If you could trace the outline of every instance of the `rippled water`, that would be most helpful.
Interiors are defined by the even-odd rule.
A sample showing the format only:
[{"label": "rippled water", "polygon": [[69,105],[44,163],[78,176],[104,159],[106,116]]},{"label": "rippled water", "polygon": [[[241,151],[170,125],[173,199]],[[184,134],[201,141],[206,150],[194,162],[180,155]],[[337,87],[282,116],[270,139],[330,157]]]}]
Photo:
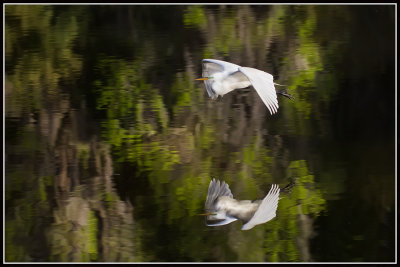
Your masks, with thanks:
[{"label": "rippled water", "polygon": [[[201,6],[191,5],[151,6],[129,5],[119,6],[5,5],[5,16],[5,262],[59,261],[156,262],[395,262],[395,29],[395,5],[321,5]],[[239,221],[220,227],[207,227],[202,215],[211,178],[227,181],[235,199],[263,199],[274,182],[282,188],[292,182],[296,185],[288,192],[282,193],[275,219],[243,232]],[[214,58],[267,71],[295,97],[293,101],[278,95],[279,111],[272,116],[252,87],[234,91],[214,101],[209,98],[203,84],[195,79],[201,77],[202,58]]]}]

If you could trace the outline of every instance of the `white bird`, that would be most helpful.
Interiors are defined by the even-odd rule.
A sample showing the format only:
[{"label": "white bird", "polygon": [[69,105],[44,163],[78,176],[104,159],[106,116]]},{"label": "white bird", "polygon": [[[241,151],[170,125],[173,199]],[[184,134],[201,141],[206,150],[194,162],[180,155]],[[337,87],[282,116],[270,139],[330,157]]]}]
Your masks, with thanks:
[{"label": "white bird", "polygon": [[239,219],[245,222],[241,229],[244,230],[248,230],[259,224],[262,224],[268,222],[276,216],[276,212],[278,205],[280,189],[278,185],[273,184],[269,192],[263,200],[249,201],[251,200],[238,200],[234,199],[228,185],[224,181],[220,182],[213,179],[209,185],[208,193],[205,204],[206,213],[200,214],[201,215],[206,215],[206,226],[219,226],[228,224]]},{"label": "white bird", "polygon": [[248,87],[252,85],[259,95],[271,114],[277,113],[278,106],[277,93],[281,94],[289,98],[294,98],[285,92],[276,92],[274,84],[279,85],[279,84],[273,82],[273,76],[270,74],[260,70],[248,67],[242,67],[238,65],[224,61],[212,59],[202,59],[203,68],[203,72],[202,74],[203,78],[199,78],[195,80],[204,80],[207,92],[210,98],[215,99],[220,95],[220,97],[234,90]]}]

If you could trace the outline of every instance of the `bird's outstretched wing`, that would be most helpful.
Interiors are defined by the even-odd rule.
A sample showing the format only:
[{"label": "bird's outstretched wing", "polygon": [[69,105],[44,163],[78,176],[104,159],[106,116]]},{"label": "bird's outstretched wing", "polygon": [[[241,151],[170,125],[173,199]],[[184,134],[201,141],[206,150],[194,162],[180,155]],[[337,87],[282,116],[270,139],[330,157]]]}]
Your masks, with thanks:
[{"label": "bird's outstretched wing", "polygon": [[267,222],[272,219],[276,216],[276,212],[278,205],[279,198],[279,194],[280,190],[278,185],[274,184],[267,195],[262,201],[260,205],[255,213],[251,219],[247,223],[243,225],[241,229],[244,230],[248,230],[259,224],[261,224]]},{"label": "bird's outstretched wing", "polygon": [[[236,71],[241,66],[224,61],[212,59],[203,59],[202,64],[203,65],[202,72],[202,77],[209,77],[214,75],[214,73],[224,71]],[[215,99],[218,97],[212,88],[212,85],[214,81],[213,79],[208,79],[210,80],[204,80],[204,83],[207,91],[210,98]]]},{"label": "bird's outstretched wing", "polygon": [[273,81],[273,76],[263,71],[257,69],[246,67],[240,67],[239,70],[241,72],[248,78],[252,85],[255,89],[270,112],[272,114],[276,113],[278,108],[279,108],[278,103],[275,87]]},{"label": "bird's outstretched wing", "polygon": [[202,60],[203,66],[203,71],[205,66],[208,72],[209,72],[210,76],[216,72],[227,71],[232,72],[237,71],[240,66],[232,63],[220,60],[210,59],[204,59]]},{"label": "bird's outstretched wing", "polygon": [[205,204],[205,209],[209,211],[213,210],[214,208],[213,206],[214,202],[218,197],[223,196],[227,196],[231,198],[233,198],[233,196],[230,189],[229,190],[229,185],[224,182],[225,181],[220,182],[219,180],[212,179],[212,181],[210,182],[207,196]]}]

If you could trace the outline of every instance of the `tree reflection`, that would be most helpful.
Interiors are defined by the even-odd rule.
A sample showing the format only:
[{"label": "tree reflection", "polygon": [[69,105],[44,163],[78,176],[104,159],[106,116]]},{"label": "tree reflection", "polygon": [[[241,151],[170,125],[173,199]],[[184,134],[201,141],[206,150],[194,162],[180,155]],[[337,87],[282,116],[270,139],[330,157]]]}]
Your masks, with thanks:
[{"label": "tree reflection", "polygon": [[[342,51],[349,53],[349,39],[358,28],[346,28],[346,24],[355,24],[353,16],[363,18],[369,9],[356,12],[349,6],[192,6],[46,6],[6,5],[5,10],[5,103],[6,129],[5,229],[6,261],[308,261],[319,260],[312,253],[309,240],[316,235],[314,224],[317,217],[327,209],[327,199],[335,197],[345,189],[345,171],[334,165],[326,167],[329,157],[315,147],[341,133],[331,119],[349,116],[347,112],[334,113],[336,101],[343,92],[343,71],[336,66],[346,66]],[[248,231],[240,231],[240,225],[231,224],[217,229],[208,229],[196,215],[202,211],[210,178],[225,179],[239,198],[250,199],[261,198],[270,184],[286,184],[291,177],[296,179],[296,187],[280,201],[277,219]],[[279,113],[272,117],[256,94],[241,93],[231,94],[218,101],[209,100],[201,83],[193,81],[201,71],[201,58],[217,58],[264,70],[274,75],[279,83],[288,84],[288,91],[296,98],[295,102],[282,102]],[[368,207],[378,205],[366,197],[374,186],[359,190]],[[390,210],[394,207],[393,193],[388,193],[382,203]],[[369,89],[361,102],[364,107],[373,99],[373,90]],[[388,216],[378,206],[373,211],[386,221]],[[315,169],[325,167],[324,171],[318,178]],[[381,191],[389,192],[389,181]],[[325,162],[314,158],[324,155]],[[388,9],[378,9],[386,15]],[[325,150],[334,153],[335,147]]]}]

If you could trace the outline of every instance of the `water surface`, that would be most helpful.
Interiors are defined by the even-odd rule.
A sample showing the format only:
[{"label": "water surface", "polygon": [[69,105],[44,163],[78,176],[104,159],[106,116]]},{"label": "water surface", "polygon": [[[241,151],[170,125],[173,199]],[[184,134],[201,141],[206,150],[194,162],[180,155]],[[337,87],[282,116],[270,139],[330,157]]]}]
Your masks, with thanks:
[{"label": "water surface", "polygon": [[[182,5],[154,6],[126,5],[122,6],[6,5],[5,10],[5,228],[5,261],[10,262],[58,261],[158,262],[394,262],[395,256],[395,5],[312,5],[210,6]],[[282,187],[294,180],[296,184],[279,202],[276,218],[249,231],[241,231],[241,221],[218,227],[207,227],[202,216],[208,187],[212,178],[226,181],[237,199],[263,199],[274,182]],[[218,59],[267,71],[295,97],[294,102],[278,95],[279,111],[272,116],[252,87],[232,92],[214,101],[209,98],[202,82],[194,81],[201,76],[201,61],[204,57]]]}]

